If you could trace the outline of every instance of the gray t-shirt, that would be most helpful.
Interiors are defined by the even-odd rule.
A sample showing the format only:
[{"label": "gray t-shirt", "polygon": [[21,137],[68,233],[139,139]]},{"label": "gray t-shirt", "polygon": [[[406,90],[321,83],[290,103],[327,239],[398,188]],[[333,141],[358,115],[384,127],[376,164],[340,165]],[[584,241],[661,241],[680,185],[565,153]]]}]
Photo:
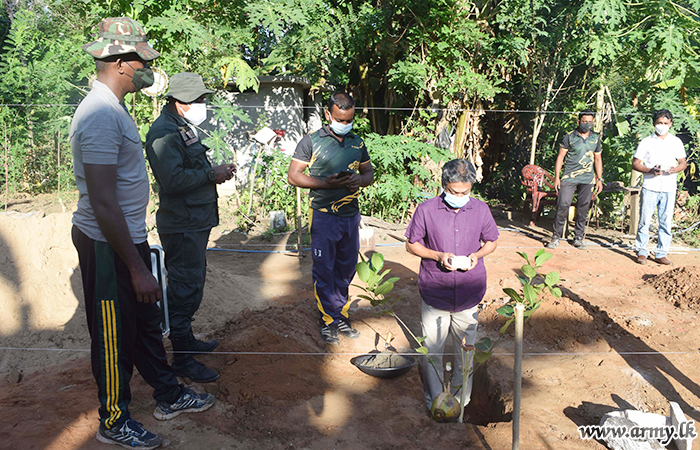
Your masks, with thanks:
[{"label": "gray t-shirt", "polygon": [[78,207],[73,216],[73,224],[91,239],[107,242],[99,227],[89,200],[85,176],[84,164],[117,165],[117,175],[116,198],[125,218],[133,243],[141,243],[147,241],[147,233],[145,221],[149,195],[149,185],[140,135],[135,123],[124,106],[106,85],[96,80],[92,89],[76,110],[70,129],[70,141],[73,155],[75,179],[79,194]]}]

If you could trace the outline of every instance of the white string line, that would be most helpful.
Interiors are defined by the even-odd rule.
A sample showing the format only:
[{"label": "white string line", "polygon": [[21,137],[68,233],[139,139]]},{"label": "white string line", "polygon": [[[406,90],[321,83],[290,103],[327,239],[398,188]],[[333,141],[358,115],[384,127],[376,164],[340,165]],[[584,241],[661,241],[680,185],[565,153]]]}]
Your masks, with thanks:
[{"label": "white string line", "polygon": [[[624,356],[635,355],[675,355],[696,354],[700,353],[700,350],[696,351],[668,352],[649,351],[643,352],[537,352],[523,353],[523,356],[585,356],[618,355]],[[208,353],[206,355],[219,355],[268,356],[272,355],[279,356],[331,356],[335,355],[352,356],[357,356],[369,354],[366,352],[229,352],[217,351]],[[67,349],[45,348],[28,348],[0,347],[0,351],[38,351],[61,352],[80,352],[85,353],[90,352],[90,349]],[[423,354],[416,352],[392,352],[390,353],[405,356],[415,356]],[[462,353],[428,353],[428,355],[456,356]],[[514,353],[506,352],[501,352],[497,353],[493,353],[492,356],[514,356]],[[168,351],[169,354],[180,354],[197,353],[193,352],[178,351],[180,352]]]},{"label": "white string line", "polygon": [[[447,112],[500,113],[517,113],[540,114],[579,114],[581,111],[548,111],[526,110],[490,109],[450,108],[437,108],[433,107],[421,108],[399,107],[366,107],[357,105],[357,110],[409,111],[426,111],[436,113],[440,111]],[[207,105],[208,109],[238,108],[245,109],[282,110],[280,111],[303,109],[315,110],[320,108],[316,106],[296,106],[298,105],[284,106],[246,105],[225,105],[219,106],[211,105]],[[75,103],[69,104],[22,104],[12,103],[10,104],[0,104],[0,106],[15,107],[76,107],[80,104]],[[645,113],[641,112],[637,113],[611,113],[612,116],[652,116],[653,112]],[[152,108],[153,104],[137,104],[135,105],[128,105],[140,108]],[[700,114],[692,114],[684,113],[677,116],[690,117],[700,117]]]}]

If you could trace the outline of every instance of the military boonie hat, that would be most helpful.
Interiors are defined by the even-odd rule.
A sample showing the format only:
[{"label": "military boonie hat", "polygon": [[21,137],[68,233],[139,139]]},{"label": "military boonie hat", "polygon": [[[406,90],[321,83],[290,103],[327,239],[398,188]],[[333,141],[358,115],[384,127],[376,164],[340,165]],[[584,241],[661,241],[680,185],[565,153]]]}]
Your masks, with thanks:
[{"label": "military boonie hat", "polygon": [[206,88],[200,75],[194,73],[184,72],[175,75],[170,78],[169,90],[165,97],[172,97],[182,103],[191,103],[203,95],[213,93],[214,91]]},{"label": "military boonie hat", "polygon": [[96,59],[101,59],[116,55],[120,55],[130,53],[136,53],[145,61],[150,61],[160,56],[160,53],[149,46],[144,28],[139,23],[132,19],[124,17],[113,17],[104,19],[100,22],[98,38],[94,41],[80,47]]}]

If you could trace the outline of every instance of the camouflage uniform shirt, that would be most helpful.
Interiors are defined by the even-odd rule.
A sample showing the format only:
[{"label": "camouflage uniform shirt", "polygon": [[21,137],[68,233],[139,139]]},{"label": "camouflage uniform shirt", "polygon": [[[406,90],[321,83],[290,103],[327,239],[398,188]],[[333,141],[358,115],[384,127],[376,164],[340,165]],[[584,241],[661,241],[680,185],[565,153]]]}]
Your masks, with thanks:
[{"label": "camouflage uniform shirt", "polygon": [[[319,130],[301,139],[292,158],[309,164],[309,176],[316,179],[324,179],[328,176],[343,171],[359,173],[360,164],[368,162],[370,158],[366,147],[362,139],[353,133],[345,135],[342,142],[332,135],[326,125]],[[311,209],[341,217],[351,217],[359,213],[358,197],[361,190],[351,191],[346,188],[336,189],[310,189]]]},{"label": "camouflage uniform shirt", "polygon": [[592,184],[594,180],[594,153],[601,153],[601,139],[599,134],[591,131],[585,140],[578,130],[574,130],[564,136],[559,146],[567,150],[564,160],[563,168],[561,178],[562,182],[566,182],[574,184]]}]

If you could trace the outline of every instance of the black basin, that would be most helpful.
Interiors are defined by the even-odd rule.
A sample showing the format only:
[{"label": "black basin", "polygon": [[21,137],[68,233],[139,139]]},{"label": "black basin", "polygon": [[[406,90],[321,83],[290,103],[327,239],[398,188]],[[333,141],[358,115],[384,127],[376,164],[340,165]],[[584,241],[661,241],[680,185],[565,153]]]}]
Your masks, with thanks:
[{"label": "black basin", "polygon": [[[359,356],[352,358],[350,362],[363,372],[371,376],[382,378],[394,378],[405,374],[418,364],[416,358],[412,356],[401,355],[388,353],[382,353],[374,352],[369,354]],[[376,367],[372,364],[368,365],[366,364],[376,358],[386,358],[390,355],[391,359],[395,359],[397,361],[391,361],[393,364],[389,367]]]}]

